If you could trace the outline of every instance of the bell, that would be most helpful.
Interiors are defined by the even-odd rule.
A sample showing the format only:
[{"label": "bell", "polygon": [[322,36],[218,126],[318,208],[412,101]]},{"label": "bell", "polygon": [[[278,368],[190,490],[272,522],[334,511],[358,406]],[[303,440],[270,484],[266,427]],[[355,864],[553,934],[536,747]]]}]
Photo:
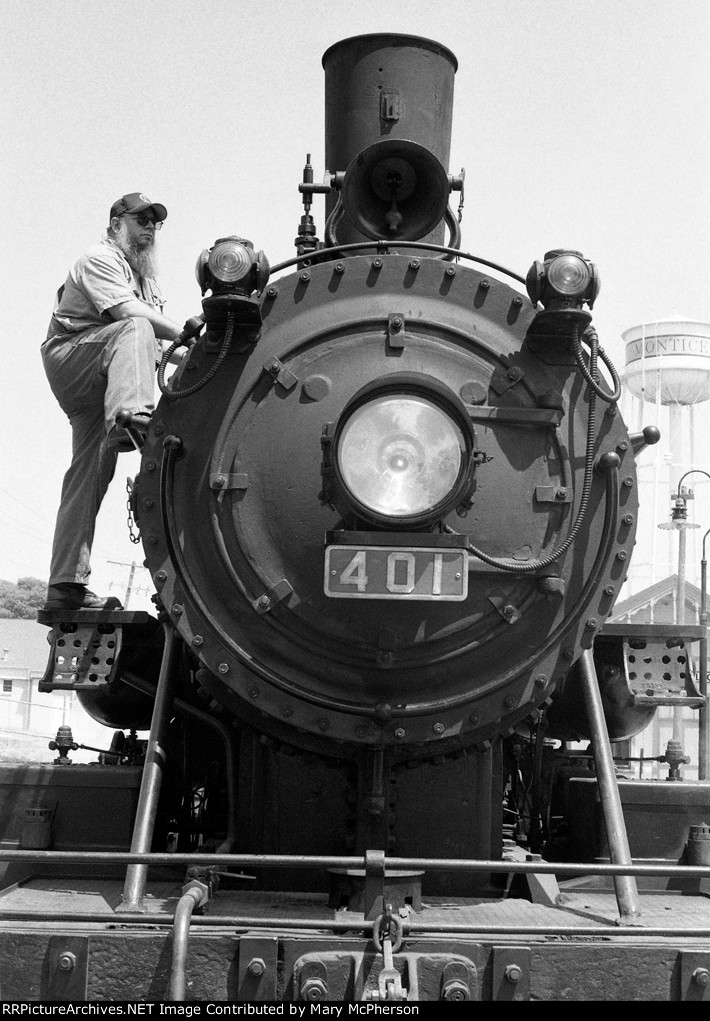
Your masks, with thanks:
[{"label": "bell", "polygon": [[449,178],[438,158],[424,146],[410,140],[392,139],[379,141],[363,149],[351,162],[345,174],[342,187],[342,201],[346,214],[354,227],[367,237],[374,240],[418,240],[432,231],[441,221],[445,215],[450,189]]}]

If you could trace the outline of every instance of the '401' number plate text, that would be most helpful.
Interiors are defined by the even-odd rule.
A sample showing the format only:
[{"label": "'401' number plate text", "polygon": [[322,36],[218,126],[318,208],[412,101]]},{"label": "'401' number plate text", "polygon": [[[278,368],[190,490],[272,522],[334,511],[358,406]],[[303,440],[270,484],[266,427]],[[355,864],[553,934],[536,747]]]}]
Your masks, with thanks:
[{"label": "'401' number plate text", "polygon": [[325,595],[335,598],[440,600],[459,601],[466,599],[468,584],[468,553],[464,549],[370,546],[364,547],[332,545],[326,548],[324,582]]}]

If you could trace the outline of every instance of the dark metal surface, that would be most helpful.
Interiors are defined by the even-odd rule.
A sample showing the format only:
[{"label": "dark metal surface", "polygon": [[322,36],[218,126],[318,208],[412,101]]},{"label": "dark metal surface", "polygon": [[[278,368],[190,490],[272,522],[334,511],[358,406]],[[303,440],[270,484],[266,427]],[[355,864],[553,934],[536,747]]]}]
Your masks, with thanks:
[{"label": "dark metal surface", "polygon": [[[69,797],[57,798],[56,828],[37,836],[22,828],[24,813],[49,813],[41,774],[10,771],[0,816],[10,819],[0,850],[0,975],[3,1000],[259,1001],[359,1002],[706,999],[710,980],[710,839],[699,784],[686,805],[686,784],[668,783],[658,805],[645,785],[638,806],[616,779],[610,743],[643,729],[660,703],[702,708],[701,739],[707,744],[706,678],[697,692],[690,681],[689,643],[699,640],[704,664],[706,629],[605,625],[625,579],[635,539],[638,491],[635,454],[659,437],[653,427],[630,437],[618,411],[618,377],[584,309],[539,289],[546,311],[499,277],[525,284],[526,278],[464,252],[450,197],[465,181],[448,169],[456,57],[431,40],[382,33],[343,40],[326,51],[326,177],[319,186],[308,157],[299,189],[304,209],[295,243],[298,257],[270,270],[262,252],[252,279],[203,289],[204,332],[175,372],[151,421],[130,501],[154,582],[158,617],[113,612],[38,615],[56,630],[45,688],[74,687],[91,716],[111,727],[151,731],[137,806],[135,775],[106,773],[98,812],[83,772],[62,755],[60,771],[85,816],[67,831]],[[446,493],[427,483],[438,465],[428,449],[415,454],[426,498],[387,512],[349,483],[341,441],[354,414],[385,393],[432,401],[456,426],[457,442],[437,454],[458,464]],[[325,578],[327,556],[341,586],[360,551],[376,564],[356,600]],[[679,741],[670,741],[665,757],[674,781],[687,758]],[[428,579],[404,597],[397,563]],[[322,247],[310,206],[328,195]],[[582,765],[566,741],[592,739]],[[62,754],[75,746],[67,727],[54,742]],[[673,840],[655,859],[654,829]],[[414,448],[430,445],[425,433],[410,428]],[[109,824],[118,819],[126,832],[115,842]]]},{"label": "dark metal surface", "polygon": [[698,953],[686,951],[680,955],[681,976],[680,977],[681,999],[689,1001],[710,1001],[710,951]]},{"label": "dark metal surface", "polygon": [[47,999],[54,1001],[64,1001],[85,1000],[87,995],[88,981],[88,969],[89,941],[87,937],[59,935],[49,937],[47,968],[48,966]]},{"label": "dark metal surface", "polygon": [[278,937],[268,935],[244,934],[238,938],[238,992],[240,1000],[259,1001],[275,1001],[277,991]]},{"label": "dark metal surface", "polygon": [[[417,37],[384,34],[359,36],[341,41],[328,49],[322,58],[325,75],[325,164],[330,173],[345,171],[357,155],[369,146],[381,140],[415,142],[428,150],[448,174],[456,58],[448,49],[433,41]],[[337,238],[341,243],[356,242],[364,237],[355,225],[344,217]],[[425,239],[440,243],[443,239],[443,225]],[[329,214],[334,208],[335,196],[328,196],[326,209]],[[366,184],[366,195],[372,193]]]},{"label": "dark metal surface", "polygon": [[[404,945],[392,956],[409,989],[417,989],[422,999],[440,999],[445,984],[467,975],[471,1000],[513,998],[528,990],[530,999],[700,999],[706,996],[702,970],[707,968],[710,933],[710,900],[675,894],[641,893],[643,927],[618,927],[614,892],[567,888],[564,907],[550,908],[519,900],[458,901],[438,897],[423,905],[422,919],[405,918]],[[331,989],[344,999],[354,998],[359,988],[375,988],[382,960],[367,935],[362,914],[328,909],[327,898],[299,893],[219,892],[206,915],[193,916],[186,965],[187,986],[191,999],[260,999],[263,980],[271,998],[293,1000],[299,996],[300,974],[306,964],[319,967]],[[60,954],[76,939],[87,948],[87,999],[167,1000],[173,911],[180,895],[180,883],[156,885],[148,913],[138,916],[115,915],[109,907],[86,916],[81,911],[84,902],[115,904],[120,898],[121,885],[78,880],[69,888],[48,883],[30,884],[0,893],[0,903],[28,904],[40,897],[49,908],[21,922],[0,919],[0,965],[3,975],[3,999],[50,999],[49,973],[40,967],[52,940]],[[510,965],[521,968],[517,983],[504,976]],[[61,897],[68,907],[60,916],[51,906]],[[683,915],[685,924],[676,928],[672,921]],[[273,967],[278,947],[279,970]]]},{"label": "dark metal surface", "polygon": [[113,625],[77,624],[69,630],[66,624],[55,626],[49,636],[52,652],[46,675],[39,685],[39,691],[49,691],[61,689],[80,690],[97,688],[108,685],[115,674],[121,650],[122,627]]},{"label": "dark metal surface", "polygon": [[44,692],[66,689],[90,694],[107,688],[119,673],[121,666],[124,629],[128,628],[133,643],[148,638],[156,629],[158,620],[143,611],[39,610],[37,616],[38,622],[51,627],[48,639],[51,647],[46,673],[39,683],[39,690]]},{"label": "dark metal surface", "polygon": [[526,946],[518,947],[495,947],[493,951],[492,972],[492,999],[500,1001],[524,1001],[529,999],[530,993],[530,974],[531,952],[530,947]]},{"label": "dark metal surface", "polygon": [[[287,714],[290,734],[307,733],[319,742],[392,743],[414,743],[481,738],[512,724],[540,701],[594,633],[589,620],[603,621],[612,602],[603,590],[622,581],[634,533],[636,487],[622,486],[622,511],[630,523],[614,531],[612,548],[604,550],[603,478],[595,478],[595,512],[590,516],[580,571],[571,562],[559,565],[565,582],[561,600],[538,591],[534,578],[499,576],[492,587],[505,590],[508,602],[522,609],[514,643],[500,633],[511,629],[487,599],[489,567],[473,560],[468,599],[454,610],[369,606],[366,599],[343,615],[322,592],[323,534],[337,525],[337,515],[321,501],[321,434],[364,382],[414,365],[457,393],[475,380],[487,388],[495,373],[509,374],[508,360],[524,370],[524,380],[501,395],[489,394],[490,407],[472,406],[479,447],[493,460],[478,469],[474,506],[465,521],[452,514],[451,528],[474,532],[477,546],[522,562],[552,548],[567,531],[573,508],[565,501],[539,504],[533,494],[542,481],[579,492],[580,451],[586,432],[586,406],[574,399],[575,374],[565,359],[541,360],[521,346],[532,313],[521,305],[511,321],[516,293],[493,280],[479,297],[482,275],[461,266],[449,277],[445,264],[426,258],[413,270],[407,257],[389,255],[374,272],[371,259],[349,258],[339,274],[332,265],[310,267],[307,282],[298,274],[279,280],[264,301],[264,326],[256,352],[235,359],[232,371],[212,379],[209,406],[185,400],[176,408],[162,402],[153,419],[160,432],[148,438],[142,493],[149,506],[140,510],[147,555],[161,595],[185,641],[194,648],[215,679],[210,692],[237,714],[258,714],[259,725],[280,734]],[[211,451],[210,476],[248,474],[248,489],[216,491],[202,482],[205,452]],[[384,329],[394,309],[409,323],[406,346],[393,356]],[[254,614],[254,603],[280,578],[294,591],[265,614]],[[616,449],[627,435],[618,416],[604,418],[600,449]],[[274,356],[300,383],[286,392],[262,369]],[[553,388],[566,395],[567,409],[557,430],[560,411],[537,406]],[[161,437],[173,433],[184,437],[184,457],[169,457]],[[399,707],[385,730],[372,722],[380,704]],[[632,459],[622,466],[623,478],[635,478]],[[207,358],[197,344],[190,357]]]}]

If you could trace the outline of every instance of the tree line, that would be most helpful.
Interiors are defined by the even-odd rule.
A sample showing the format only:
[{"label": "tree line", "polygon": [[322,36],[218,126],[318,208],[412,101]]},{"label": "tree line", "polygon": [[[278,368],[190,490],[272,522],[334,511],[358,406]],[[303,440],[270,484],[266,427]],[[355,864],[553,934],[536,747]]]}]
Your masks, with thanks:
[{"label": "tree line", "polygon": [[0,579],[0,618],[36,619],[37,611],[45,604],[47,588],[47,582],[33,577],[22,577],[15,583]]}]

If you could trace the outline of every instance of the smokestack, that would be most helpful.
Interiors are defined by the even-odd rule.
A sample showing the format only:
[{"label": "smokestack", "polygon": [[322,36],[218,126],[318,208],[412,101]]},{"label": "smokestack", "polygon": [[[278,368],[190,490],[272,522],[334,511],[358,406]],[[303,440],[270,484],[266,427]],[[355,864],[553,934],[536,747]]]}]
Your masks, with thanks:
[{"label": "smokestack", "polygon": [[[341,244],[377,237],[444,243],[443,219],[449,195],[448,168],[449,164],[454,81],[458,61],[447,48],[431,40],[408,35],[378,34],[343,39],[328,49],[321,58],[325,72],[325,161],[330,174],[349,170],[341,192],[346,214],[340,219],[336,237]],[[330,215],[339,196],[328,195],[326,212]]]}]

